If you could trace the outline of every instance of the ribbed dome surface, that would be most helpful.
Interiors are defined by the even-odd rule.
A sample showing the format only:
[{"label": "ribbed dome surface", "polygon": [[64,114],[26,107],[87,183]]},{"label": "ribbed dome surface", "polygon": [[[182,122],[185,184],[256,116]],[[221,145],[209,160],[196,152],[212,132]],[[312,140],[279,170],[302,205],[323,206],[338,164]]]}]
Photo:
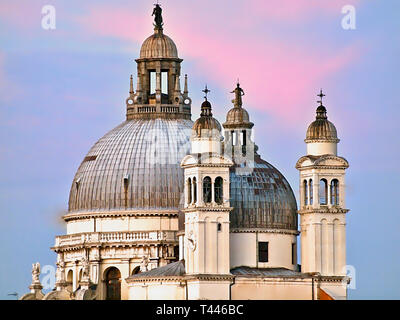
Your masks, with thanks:
[{"label": "ribbed dome surface", "polygon": [[329,121],[326,119],[317,119],[309,125],[306,135],[306,140],[317,140],[330,141],[328,142],[334,141],[338,141],[337,135],[337,131],[333,123]]},{"label": "ribbed dome surface", "polygon": [[156,29],[154,34],[147,38],[143,43],[140,52],[140,59],[147,58],[178,58],[178,53],[177,48],[173,40],[163,33],[162,30]]},{"label": "ribbed dome surface", "polygon": [[245,123],[249,122],[249,115],[247,111],[245,109],[241,108],[232,108],[232,109],[228,111],[226,118],[227,119],[227,123]]},{"label": "ribbed dome surface", "polygon": [[[194,135],[198,137],[204,136],[204,134],[211,134],[216,131],[212,131],[215,130],[221,131],[221,126],[219,122],[215,118],[211,117],[199,117],[195,122],[193,126],[192,135]],[[202,130],[206,130],[207,131],[202,131]]]},{"label": "ribbed dome surface", "polygon": [[228,111],[226,118],[226,122],[223,124],[224,128],[230,129],[229,128],[241,127],[252,128],[254,124],[249,120],[249,115],[247,111],[243,108],[241,108],[235,107]]},{"label": "ribbed dome surface", "polygon": [[[69,212],[106,211],[133,209],[177,209],[181,207],[183,199],[183,171],[180,167],[180,160],[191,151],[189,140],[193,122],[189,120],[152,119],[154,120],[132,120],[124,122],[101,138],[90,150],[77,171],[72,184],[69,201]],[[256,167],[250,175],[237,175],[233,169],[230,175],[231,205],[234,209],[231,213],[231,228],[276,228],[297,229],[296,201],[288,183],[281,173],[271,165],[256,156]],[[129,183],[125,194],[124,178],[128,178]]]},{"label": "ribbed dome surface", "polygon": [[323,106],[321,101],[321,105],[316,109],[316,120],[310,124],[307,130],[305,142],[316,140],[330,142],[339,142],[339,139],[337,137],[337,131],[333,123],[327,120],[327,109]]},{"label": "ribbed dome surface", "polygon": [[[81,164],[75,176],[71,189],[69,201],[69,212],[86,211],[151,208],[178,208],[183,194],[183,170],[180,166],[180,161],[190,150],[189,139],[193,122],[189,120],[178,120],[155,119],[151,120],[132,120],[124,122],[101,138],[91,149]],[[128,178],[128,183],[126,191],[125,190],[124,178]]]},{"label": "ribbed dome surface", "polygon": [[282,174],[273,166],[256,155],[255,158],[255,167],[252,173],[248,175],[239,175],[235,173],[235,168],[231,168],[230,179],[230,193],[232,210],[230,216],[230,228],[240,228],[244,229],[259,228],[267,228],[297,230],[297,205],[295,197],[289,184]]}]

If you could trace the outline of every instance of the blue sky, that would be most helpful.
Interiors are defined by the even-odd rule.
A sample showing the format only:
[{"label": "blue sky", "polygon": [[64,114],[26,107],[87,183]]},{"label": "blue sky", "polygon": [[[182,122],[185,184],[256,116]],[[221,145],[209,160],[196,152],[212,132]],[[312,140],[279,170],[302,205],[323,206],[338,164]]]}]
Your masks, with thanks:
[{"label": "blue sky", "polygon": [[[223,1],[175,1],[163,2],[165,31],[177,44],[180,57],[184,59],[183,70],[189,77],[189,88],[193,101],[193,120],[199,113],[203,85],[208,83],[214,114],[222,122],[231,105],[231,92],[238,76],[246,93],[244,104],[255,124],[255,139],[262,157],[275,166],[286,176],[297,196],[298,174],[294,166],[298,158],[305,154],[304,136],[308,125],[314,119],[317,95],[321,86],[327,95],[325,99],[329,120],[335,123],[340,140],[339,151],[351,164],[347,172],[347,206],[351,210],[347,217],[347,263],[356,267],[356,289],[348,291],[352,299],[400,299],[400,285],[400,212],[394,200],[398,198],[400,183],[399,155],[399,125],[400,107],[396,93],[400,92],[399,60],[400,52],[400,3],[394,0],[376,1],[330,1],[299,0],[299,5],[290,6],[290,1]],[[152,33],[151,9],[153,1],[59,1],[4,1],[0,8],[0,299],[10,298],[6,294],[16,291],[20,294],[27,293],[31,278],[31,263],[38,261],[43,265],[55,263],[56,256],[50,249],[54,242],[54,236],[65,233],[65,226],[60,218],[67,208],[68,194],[74,173],[88,150],[102,136],[125,119],[125,100],[128,95],[130,74],[135,72],[141,42]],[[53,4],[57,11],[57,29],[49,32],[41,28],[41,7],[47,4]],[[356,30],[343,30],[340,24],[343,4],[353,4],[356,9]]]}]

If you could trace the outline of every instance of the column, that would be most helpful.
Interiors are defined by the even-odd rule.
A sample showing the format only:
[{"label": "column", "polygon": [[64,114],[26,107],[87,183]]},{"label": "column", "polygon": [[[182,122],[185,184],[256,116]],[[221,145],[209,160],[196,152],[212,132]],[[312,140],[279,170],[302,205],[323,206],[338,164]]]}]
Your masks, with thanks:
[{"label": "column", "polygon": [[214,186],[214,182],[215,178],[211,178],[211,190],[212,196],[211,203],[213,203],[214,205],[215,201],[215,197]]},{"label": "column", "polygon": [[161,73],[160,69],[157,69],[156,74],[156,103],[161,103]]},{"label": "column", "polygon": [[319,201],[319,179],[318,175],[314,174],[312,178],[313,180],[313,208],[317,208],[320,206]]},{"label": "column", "polygon": [[329,207],[332,206],[331,197],[331,186],[332,180],[328,180],[327,178],[327,192],[328,190],[327,194],[328,200],[327,198],[327,203]]},{"label": "column", "polygon": [[192,181],[191,184],[192,182],[191,191],[191,198],[192,202],[190,203],[194,204],[195,202],[195,198],[194,193],[195,195],[195,189],[194,191],[195,187],[195,183],[196,184],[194,180],[193,179],[192,177]]}]

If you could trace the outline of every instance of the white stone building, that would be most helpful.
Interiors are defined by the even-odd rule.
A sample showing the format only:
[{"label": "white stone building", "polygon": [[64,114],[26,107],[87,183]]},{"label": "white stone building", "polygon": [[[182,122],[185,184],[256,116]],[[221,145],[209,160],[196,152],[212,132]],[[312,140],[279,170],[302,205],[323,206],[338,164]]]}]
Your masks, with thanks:
[{"label": "white stone building", "polygon": [[[201,116],[193,123],[191,119],[191,100],[188,94],[187,75],[181,92],[181,63],[175,43],[164,34],[161,12],[156,12],[155,33],[144,41],[137,61],[137,88],[135,93],[131,76],[129,96],[126,100],[127,113],[125,121],[102,137],[90,150],[83,160],[72,182],[68,213],[63,217],[67,226],[66,235],[57,236],[53,249],[57,254],[57,271],[56,288],[46,295],[42,294],[38,274],[41,266],[34,265],[34,280],[28,293],[20,299],[219,299],[346,299],[347,293],[345,227],[345,170],[348,166],[347,160],[337,155],[337,134],[334,125],[327,120],[326,109],[322,104],[318,107],[316,120],[308,127],[306,139],[307,154],[299,159],[296,166],[300,173],[300,210],[289,183],[278,170],[260,157],[252,137],[253,124],[242,102],[243,91],[238,83],[234,91],[233,108],[227,112],[223,138],[221,125],[212,115],[212,107],[206,96],[201,108]],[[297,260],[297,236],[301,236],[301,268]],[[298,213],[300,217],[300,232],[298,228]]]}]

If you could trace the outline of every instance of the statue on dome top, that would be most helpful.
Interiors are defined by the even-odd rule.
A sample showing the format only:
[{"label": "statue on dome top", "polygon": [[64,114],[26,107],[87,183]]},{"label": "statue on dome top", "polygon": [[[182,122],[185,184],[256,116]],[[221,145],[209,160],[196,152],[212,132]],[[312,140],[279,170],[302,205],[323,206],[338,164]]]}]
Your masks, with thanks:
[{"label": "statue on dome top", "polygon": [[155,16],[154,21],[155,21],[155,25],[156,27],[161,29],[163,25],[162,10],[162,9],[158,3],[156,3],[154,8],[153,11],[152,16]]},{"label": "statue on dome top", "polygon": [[230,93],[234,93],[235,95],[235,99],[231,101],[233,102],[235,107],[242,107],[242,96],[246,94],[244,93],[243,89],[240,86],[239,82],[237,82],[237,87]]}]

